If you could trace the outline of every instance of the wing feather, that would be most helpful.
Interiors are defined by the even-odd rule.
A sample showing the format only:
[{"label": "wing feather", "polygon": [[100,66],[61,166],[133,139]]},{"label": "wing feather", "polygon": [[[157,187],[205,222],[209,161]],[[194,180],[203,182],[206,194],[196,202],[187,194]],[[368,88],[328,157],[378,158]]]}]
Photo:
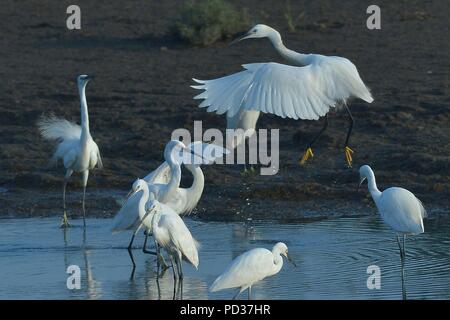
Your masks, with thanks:
[{"label": "wing feather", "polygon": [[239,110],[255,110],[275,114],[281,117],[297,118],[315,120],[324,115],[341,101],[345,101],[351,97],[356,97],[371,103],[373,99],[369,91],[359,76],[357,69],[349,60],[339,57],[328,57],[316,55],[310,64],[302,67],[286,65],[277,63],[256,63],[243,65],[244,70],[240,72],[220,78],[206,81],[193,80],[200,84],[191,87],[205,91],[194,98],[197,99],[204,99],[199,106],[206,107],[208,111],[222,114],[226,112],[229,117],[233,117]]}]

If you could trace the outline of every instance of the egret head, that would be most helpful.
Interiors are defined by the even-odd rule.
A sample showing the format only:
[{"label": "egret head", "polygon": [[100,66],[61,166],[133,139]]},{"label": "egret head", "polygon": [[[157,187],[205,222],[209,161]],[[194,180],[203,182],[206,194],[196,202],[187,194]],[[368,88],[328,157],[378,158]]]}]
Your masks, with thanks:
[{"label": "egret head", "polygon": [[145,204],[146,213],[150,214],[153,213],[154,213],[154,211],[158,209],[159,205],[159,204],[158,200],[154,199],[149,201]]},{"label": "egret head", "polygon": [[77,78],[77,83],[79,87],[83,87],[84,86],[92,79],[94,78],[91,76],[86,75],[82,74],[84,75],[79,75]]},{"label": "egret head", "polygon": [[289,255],[288,253],[288,249],[287,245],[281,242],[280,242],[276,244],[275,243],[274,250],[272,251],[276,251],[280,253],[280,254],[285,256],[288,260],[290,262],[296,267],[296,265],[295,263]]},{"label": "egret head", "polygon": [[164,156],[166,160],[170,163],[174,162],[180,164],[182,163],[187,164],[194,164],[191,156],[187,157],[183,156],[183,152],[187,152],[188,154],[197,156],[196,161],[203,161],[203,155],[195,152],[194,148],[189,148],[182,142],[178,140],[171,140],[166,146],[164,152]]},{"label": "egret head", "polygon": [[127,198],[131,197],[132,195],[142,190],[146,187],[148,188],[147,184],[144,180],[137,178],[139,179],[136,179],[132,186],[132,188],[129,193],[128,192]]},{"label": "egret head", "polygon": [[280,35],[276,30],[269,26],[262,24],[257,24],[248,31],[247,33],[231,42],[230,45],[243,40],[245,39],[256,38],[262,38],[267,37],[271,39],[271,41],[274,41],[279,39],[281,42],[281,37]]},{"label": "egret head", "polygon": [[166,160],[167,160],[171,159],[175,161],[180,162],[179,159],[180,151],[187,148],[184,143],[178,140],[170,140],[166,145],[164,152],[164,156]]},{"label": "egret head", "polygon": [[369,165],[364,165],[360,167],[359,171],[360,175],[360,179],[358,187],[358,191],[362,184],[368,177],[373,176],[373,172]]}]

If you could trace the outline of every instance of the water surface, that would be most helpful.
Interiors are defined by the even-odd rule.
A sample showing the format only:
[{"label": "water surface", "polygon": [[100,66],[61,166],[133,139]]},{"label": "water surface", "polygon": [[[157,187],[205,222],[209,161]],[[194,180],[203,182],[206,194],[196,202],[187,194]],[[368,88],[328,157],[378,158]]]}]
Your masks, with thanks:
[{"label": "water surface", "polygon": [[[186,222],[192,233],[201,242],[199,271],[184,263],[183,299],[230,299],[236,292],[232,289],[209,294],[208,287],[232,259],[246,250],[256,247],[270,248],[278,241],[285,242],[297,264],[297,269],[286,262],[279,274],[265,280],[254,287],[253,298],[258,299],[401,299],[400,261],[395,236],[376,216],[359,218],[343,218],[309,223],[283,224],[276,222],[254,222],[250,225],[238,223],[203,222],[187,218]],[[154,256],[143,254],[140,248],[144,239],[141,233],[136,240],[134,253],[137,265],[134,278],[130,280],[131,265],[126,248],[130,237],[129,233],[110,234],[111,219],[88,219],[86,234],[83,235],[82,220],[73,220],[74,227],[65,232],[58,228],[59,218],[34,218],[30,219],[0,219],[0,299],[173,299],[173,278],[170,270],[159,279],[159,291],[156,280]],[[450,299],[450,225],[429,221],[425,226],[426,234],[406,239],[406,286],[408,299]],[[78,265],[81,270],[81,290],[69,290],[66,286],[66,268],[70,265]],[[371,290],[366,287],[368,265],[378,265],[381,270],[381,290]]]}]

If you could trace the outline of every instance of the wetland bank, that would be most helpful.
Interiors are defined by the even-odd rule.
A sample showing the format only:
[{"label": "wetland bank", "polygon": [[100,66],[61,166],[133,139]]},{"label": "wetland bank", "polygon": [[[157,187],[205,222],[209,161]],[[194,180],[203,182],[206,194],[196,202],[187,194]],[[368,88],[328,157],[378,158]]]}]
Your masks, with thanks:
[{"label": "wetland bank", "polygon": [[[61,169],[47,167],[52,148],[39,137],[35,124],[40,115],[51,112],[78,122],[80,110],[73,75],[89,71],[97,77],[89,86],[92,133],[102,152],[105,170],[92,172],[88,186],[87,209],[90,217],[111,216],[120,208],[115,199],[125,195],[134,178],[141,177],[161,164],[164,145],[173,130],[181,128],[193,129],[194,121],[202,120],[211,127],[225,128],[225,118],[199,109],[192,97],[197,93],[189,87],[192,77],[213,78],[241,70],[240,63],[280,60],[267,40],[253,41],[237,47],[228,47],[225,41],[206,47],[193,47],[179,41],[170,34],[171,17],[175,16],[181,4],[176,1],[141,1],[138,6],[117,2],[79,3],[86,13],[85,26],[77,32],[67,32],[60,16],[66,7],[42,0],[37,11],[31,3],[6,3],[0,13],[3,38],[1,54],[2,60],[3,93],[0,97],[0,212],[1,216],[24,217],[60,215]],[[450,153],[449,62],[445,12],[450,3],[439,1],[425,4],[420,1],[397,3],[381,1],[383,20],[382,30],[371,31],[364,28],[366,3],[354,0],[344,2],[308,1],[290,4],[293,12],[306,12],[295,33],[286,27],[284,6],[273,6],[270,1],[247,1],[246,7],[260,9],[255,19],[266,17],[264,21],[281,31],[288,46],[301,51],[341,55],[353,60],[376,99],[370,106],[356,100],[351,107],[356,123],[351,143],[354,150],[354,169],[346,169],[343,148],[347,119],[344,113],[331,114],[328,130],[316,145],[314,159],[303,168],[296,162],[307,144],[323,124],[315,121],[295,121],[264,114],[259,121],[258,128],[280,128],[280,170],[276,176],[241,176],[241,166],[219,165],[205,168],[206,186],[196,214],[203,219],[239,220],[265,218],[298,219],[330,215],[364,214],[375,211],[366,192],[355,193],[358,166],[369,161],[376,172],[380,188],[398,184],[411,190],[423,201],[430,212],[447,212],[450,205]],[[68,206],[73,216],[81,214],[79,177],[74,177],[68,189]],[[182,180],[189,186],[191,177],[186,173]],[[117,11],[127,18],[117,18]],[[372,210],[362,210],[368,205]]]},{"label": "wetland bank", "polygon": [[[142,1],[125,4],[121,1],[83,1],[78,2],[83,14],[82,29],[68,32],[64,24],[65,5],[49,1],[4,3],[0,14],[2,77],[0,101],[0,272],[3,276],[0,288],[0,299],[171,299],[173,283],[170,271],[158,279],[154,267],[154,258],[140,252],[142,234],[135,247],[137,262],[135,277],[130,281],[130,261],[126,251],[129,233],[111,234],[111,223],[133,181],[154,169],[163,161],[162,152],[173,131],[182,127],[193,133],[195,121],[203,121],[203,128],[226,128],[225,118],[198,108],[191,78],[212,79],[241,70],[241,63],[281,61],[267,40],[255,41],[232,47],[225,41],[201,47],[182,42],[171,33],[171,25],[182,3],[178,1]],[[449,41],[446,32],[450,2],[440,1],[379,2],[383,19],[381,30],[367,30],[365,26],[367,2],[351,0],[342,3],[312,0],[290,3],[292,13],[303,13],[294,29],[286,19],[286,5],[274,6],[270,0],[250,1],[244,3],[254,14],[254,19],[269,24],[281,32],[286,44],[294,50],[344,56],[354,62],[376,100],[370,105],[355,100],[351,107],[355,122],[351,145],[355,151],[353,168],[346,168],[344,153],[345,129],[349,121],[344,113],[330,113],[328,130],[314,147],[314,157],[302,168],[297,162],[307,144],[322,127],[321,121],[295,121],[264,114],[259,121],[257,128],[280,129],[279,170],[276,175],[242,174],[242,165],[204,166],[205,188],[196,210],[184,220],[201,244],[199,270],[185,266],[184,299],[230,299],[233,294],[229,291],[210,293],[208,287],[234,257],[253,247],[270,247],[278,241],[285,241],[300,268],[286,266],[278,275],[267,279],[255,286],[255,299],[402,299],[398,254],[392,231],[383,224],[366,189],[356,192],[359,166],[368,162],[374,168],[380,189],[395,185],[408,188],[422,200],[429,213],[424,234],[408,240],[406,267],[406,289],[408,299],[449,299],[450,139]],[[62,209],[62,168],[47,165],[53,148],[39,136],[35,121],[42,115],[51,113],[79,122],[79,105],[74,76],[85,73],[97,76],[89,88],[90,125],[103,156],[104,170],[92,171],[87,190],[87,228],[84,232],[80,219],[82,193],[79,176],[73,176],[67,192],[68,213],[75,226],[66,230],[57,228]],[[82,269],[81,290],[67,290],[65,270],[72,264]],[[376,264],[382,271],[381,288],[373,291],[367,287],[367,268]],[[191,186],[192,176],[183,171],[182,187]],[[242,2],[230,1],[239,7]]]}]

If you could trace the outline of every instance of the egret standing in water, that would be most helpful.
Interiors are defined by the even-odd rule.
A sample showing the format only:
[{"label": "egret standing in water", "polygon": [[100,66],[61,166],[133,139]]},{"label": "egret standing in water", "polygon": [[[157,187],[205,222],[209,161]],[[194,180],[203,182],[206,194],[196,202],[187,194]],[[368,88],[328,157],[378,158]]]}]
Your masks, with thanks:
[{"label": "egret standing in water", "polygon": [[133,234],[133,238],[142,226],[153,233],[158,256],[160,255],[159,248],[162,247],[169,255],[173,271],[174,279],[174,289],[176,286],[176,280],[183,280],[182,263],[183,258],[197,268],[199,263],[198,252],[198,243],[194,238],[180,216],[170,207],[156,200],[152,200],[148,201],[150,193],[148,183],[141,179],[137,179],[133,185],[132,193],[136,193],[142,191],[142,195],[139,204],[139,214],[140,224]]},{"label": "egret standing in water", "polygon": [[284,243],[280,242],[275,244],[272,251],[264,248],[256,248],[248,251],[235,258],[222,275],[219,276],[214,282],[210,288],[211,293],[217,291],[230,288],[240,288],[239,290],[233,299],[237,298],[239,294],[248,289],[248,299],[251,300],[251,289],[253,285],[267,277],[277,274],[281,269],[283,265],[283,259],[281,255],[284,255],[291,263],[295,264],[288,254],[288,248]]},{"label": "egret standing in water", "polygon": [[[255,63],[243,65],[245,70],[228,76],[212,80],[193,80],[200,84],[191,87],[205,91],[193,99],[204,99],[199,107],[208,107],[207,111],[221,114],[226,113],[229,126],[254,128],[260,112],[269,113],[285,118],[312,120],[318,120],[321,116],[326,116],[331,108],[344,107],[348,113],[350,122],[345,144],[345,154],[348,165],[352,166],[352,155],[353,151],[349,146],[349,141],[353,125],[353,118],[346,103],[349,98],[354,97],[359,98],[369,103],[373,101],[372,95],[361,79],[355,65],[346,58],[313,54],[302,54],[286,48],[282,41],[280,34],[274,29],[266,25],[257,24],[248,33],[234,41],[240,41],[246,39],[267,37],[280,55],[292,65],[287,65],[275,63]],[[315,142],[325,130],[328,124],[328,117],[326,117],[323,129],[309,144],[303,156],[300,160],[301,166],[313,155],[312,147]]]},{"label": "egret standing in water", "polygon": [[[389,188],[381,192],[377,187],[374,173],[368,164],[360,167],[360,180],[359,187],[367,178],[369,191],[374,201],[383,221],[397,233],[397,241],[400,253],[402,274],[402,286],[403,298],[406,299],[406,292],[404,282],[405,244],[406,236],[420,234],[424,232],[423,218],[428,215],[421,201],[412,193],[404,188],[396,187]],[[400,237],[402,237],[403,246],[402,247]]]},{"label": "egret standing in water", "polygon": [[85,218],[86,214],[85,205],[85,196],[87,183],[90,170],[97,166],[101,170],[103,167],[100,152],[90,133],[88,109],[85,90],[87,83],[93,78],[86,75],[79,75],[77,81],[81,105],[81,127],[74,123],[54,116],[44,117],[39,120],[38,125],[40,132],[45,139],[58,141],[59,143],[53,155],[52,160],[56,163],[60,158],[62,161],[66,170],[63,187],[63,208],[64,212],[61,227],[65,228],[70,226],[68,221],[65,196],[67,184],[73,172],[82,173],[83,198],[82,200],[83,220],[84,228],[86,225]]},{"label": "egret standing in water", "polygon": [[[167,205],[178,214],[182,215],[190,213],[196,206],[201,197],[204,186],[204,177],[203,172],[200,167],[201,164],[212,164],[216,158],[219,158],[230,151],[217,145],[204,143],[197,141],[185,146],[184,143],[177,140],[172,140],[166,145],[164,153],[165,162],[156,169],[143,178],[147,185],[151,195],[150,200],[157,199],[159,202]],[[135,229],[140,223],[140,205],[143,195],[143,191],[138,192],[131,192],[114,219],[112,229],[114,232]],[[193,175],[194,180],[190,188],[180,188],[181,174],[181,164],[184,164]],[[149,229],[147,229],[143,248],[144,253],[154,254],[154,252],[148,251],[146,247],[148,236],[151,231],[151,225],[149,225]],[[133,269],[135,267],[134,258],[132,254],[132,246],[134,239],[133,235],[128,246],[128,250],[133,264]],[[148,195],[145,199],[149,199]]]}]

